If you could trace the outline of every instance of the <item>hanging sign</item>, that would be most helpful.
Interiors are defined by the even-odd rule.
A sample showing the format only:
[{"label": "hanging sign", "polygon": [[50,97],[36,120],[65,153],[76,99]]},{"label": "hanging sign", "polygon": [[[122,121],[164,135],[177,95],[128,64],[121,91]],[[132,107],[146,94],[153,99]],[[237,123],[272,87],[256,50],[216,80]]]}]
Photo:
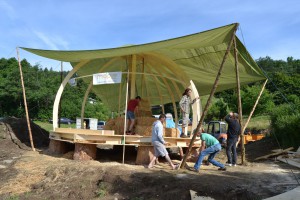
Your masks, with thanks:
[{"label": "hanging sign", "polygon": [[111,84],[120,83],[121,81],[122,76],[122,72],[105,72],[107,73],[103,73],[93,74],[93,85],[107,84]]}]

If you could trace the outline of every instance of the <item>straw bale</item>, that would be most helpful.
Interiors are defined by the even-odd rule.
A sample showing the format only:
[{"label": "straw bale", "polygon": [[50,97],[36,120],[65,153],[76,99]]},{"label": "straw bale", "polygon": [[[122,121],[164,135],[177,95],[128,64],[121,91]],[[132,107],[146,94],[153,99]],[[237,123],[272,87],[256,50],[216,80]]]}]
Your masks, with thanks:
[{"label": "straw bale", "polygon": [[152,126],[148,126],[136,125],[135,130],[135,134],[143,136],[152,136]]},{"label": "straw bale", "polygon": [[113,130],[115,130],[115,135],[123,135],[124,133],[124,122],[125,118],[123,117],[119,117],[115,119],[115,127],[114,125]]},{"label": "straw bale", "polygon": [[111,127],[115,125],[115,120],[114,119],[110,119],[104,124]]},{"label": "straw bale", "polygon": [[135,110],[135,116],[138,117],[152,117],[152,112],[150,111],[140,110],[136,111],[138,110]]},{"label": "straw bale", "polygon": [[106,123],[104,127],[104,130],[113,130],[116,132],[113,134],[118,135],[123,135],[124,131],[124,117],[117,117],[119,118],[111,119],[110,118],[109,123]]},{"label": "straw bale", "polygon": [[149,164],[149,163],[152,159],[154,156],[154,148],[151,146],[139,146],[138,149],[138,151],[136,159],[136,164],[139,165],[145,165]]},{"label": "straw bale", "polygon": [[73,158],[75,160],[92,160],[96,158],[96,151],[97,149],[95,144],[85,144],[75,143],[75,148]]},{"label": "straw bale", "polygon": [[158,119],[151,117],[137,117],[136,120],[136,125],[147,126],[152,126],[152,124]]},{"label": "straw bale", "polygon": [[139,106],[139,110],[150,111],[151,111],[151,107],[149,101],[144,99],[142,99],[139,103],[138,108]]},{"label": "straw bale", "polygon": [[180,131],[176,128],[164,128],[164,134],[165,132],[164,136],[167,137],[179,137],[180,133]]},{"label": "straw bale", "polygon": [[103,129],[106,130],[114,130],[114,125],[104,125]]}]

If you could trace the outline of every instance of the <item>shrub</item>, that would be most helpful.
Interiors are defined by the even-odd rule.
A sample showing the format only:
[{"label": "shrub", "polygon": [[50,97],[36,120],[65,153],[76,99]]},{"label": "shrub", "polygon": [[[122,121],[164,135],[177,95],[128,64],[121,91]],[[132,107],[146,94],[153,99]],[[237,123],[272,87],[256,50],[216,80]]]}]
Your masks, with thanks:
[{"label": "shrub", "polygon": [[300,136],[299,132],[300,128],[300,116],[299,112],[300,110],[299,108],[300,106],[296,104],[291,105],[289,104],[283,104],[275,108],[271,114],[271,119],[272,135],[277,138],[282,147],[286,148],[292,146],[296,149],[299,147],[300,141]]}]

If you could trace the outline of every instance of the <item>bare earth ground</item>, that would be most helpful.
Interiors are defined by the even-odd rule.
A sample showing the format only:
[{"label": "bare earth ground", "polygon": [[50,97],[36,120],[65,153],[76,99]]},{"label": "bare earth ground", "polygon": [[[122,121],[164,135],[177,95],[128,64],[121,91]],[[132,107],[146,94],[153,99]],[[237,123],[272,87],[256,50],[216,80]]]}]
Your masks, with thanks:
[{"label": "bare earth ground", "polygon": [[[296,178],[300,179],[300,171],[296,168],[274,160],[267,160],[259,162],[252,161],[257,157],[271,153],[271,149],[278,149],[277,145],[269,138],[246,145],[247,164],[229,168],[224,172],[218,171],[216,167],[203,165],[199,173],[192,172],[186,169],[172,170],[163,160],[153,169],[148,169],[140,165],[135,165],[136,150],[134,147],[126,148],[125,164],[122,164],[122,147],[99,149],[97,153],[97,160],[81,162],[72,160],[72,152],[62,155],[50,155],[46,148],[49,142],[47,133],[36,125],[32,123],[33,137],[38,151],[34,152],[29,148],[27,127],[25,120],[11,118],[0,121],[0,199],[26,199],[30,200],[41,199],[130,199],[134,200],[163,199],[190,199],[190,190],[196,191],[198,195],[218,199],[262,199],[276,195],[292,189],[298,186]],[[227,160],[223,149],[216,159],[224,163]],[[170,152],[174,162],[179,162],[178,154]],[[193,167],[193,162],[187,164]]]}]

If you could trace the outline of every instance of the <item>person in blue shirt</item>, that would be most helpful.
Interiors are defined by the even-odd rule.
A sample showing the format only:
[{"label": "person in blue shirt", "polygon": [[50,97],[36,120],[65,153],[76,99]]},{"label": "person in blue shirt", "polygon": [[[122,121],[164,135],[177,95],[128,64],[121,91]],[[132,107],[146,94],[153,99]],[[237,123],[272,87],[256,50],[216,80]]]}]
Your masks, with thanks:
[{"label": "person in blue shirt", "polygon": [[206,133],[202,133],[202,131],[200,132],[201,144],[199,156],[194,166],[194,168],[190,168],[190,170],[198,172],[201,166],[204,157],[208,155],[208,162],[220,168],[217,169],[219,170],[226,171],[226,167],[222,164],[214,159],[214,158],[216,155],[221,149],[221,145],[217,139],[211,135]]},{"label": "person in blue shirt", "polygon": [[154,155],[148,166],[148,168],[152,168],[154,166],[156,159],[160,156],[165,157],[166,159],[169,163],[173,170],[178,168],[178,165],[174,165],[170,158],[165,146],[167,144],[164,139],[163,136],[163,124],[166,118],[166,116],[165,114],[161,114],[159,117],[159,119],[153,123],[152,130],[152,144],[154,148]]}]

